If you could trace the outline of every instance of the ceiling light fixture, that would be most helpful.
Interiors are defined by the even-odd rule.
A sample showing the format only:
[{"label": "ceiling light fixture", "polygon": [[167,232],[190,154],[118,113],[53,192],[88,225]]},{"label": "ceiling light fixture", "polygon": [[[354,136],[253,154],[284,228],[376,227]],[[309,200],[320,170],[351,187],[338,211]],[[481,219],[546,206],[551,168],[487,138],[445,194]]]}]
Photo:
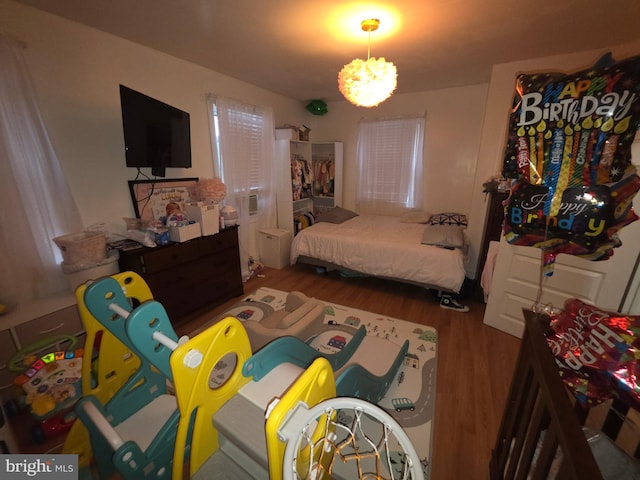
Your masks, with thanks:
[{"label": "ceiling light fixture", "polygon": [[355,59],[343,67],[338,76],[338,83],[339,89],[346,99],[357,106],[368,107],[376,106],[391,96],[397,85],[397,70],[393,63],[387,61],[382,57],[377,59],[370,57],[371,32],[377,30],[381,21],[377,19],[368,19],[361,22],[361,29],[369,34],[367,60]]}]

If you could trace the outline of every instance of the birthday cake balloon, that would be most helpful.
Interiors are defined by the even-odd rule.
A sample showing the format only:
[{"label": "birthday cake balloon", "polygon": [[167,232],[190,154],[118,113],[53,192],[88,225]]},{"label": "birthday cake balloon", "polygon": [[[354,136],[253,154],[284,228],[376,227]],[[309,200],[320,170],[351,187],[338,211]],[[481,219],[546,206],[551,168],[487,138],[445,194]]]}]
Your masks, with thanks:
[{"label": "birthday cake balloon", "polygon": [[535,246],[542,249],[545,275],[552,275],[555,256],[561,252],[592,260],[604,260],[613,255],[613,249],[622,245],[616,234],[621,228],[638,219],[632,207],[633,198],[640,187],[640,178],[631,160],[631,147],[640,124],[640,55],[617,63],[611,61],[574,74],[544,73],[520,75],[517,79],[503,166],[503,177],[513,179],[510,197],[506,203],[504,229],[505,237],[511,244]]}]

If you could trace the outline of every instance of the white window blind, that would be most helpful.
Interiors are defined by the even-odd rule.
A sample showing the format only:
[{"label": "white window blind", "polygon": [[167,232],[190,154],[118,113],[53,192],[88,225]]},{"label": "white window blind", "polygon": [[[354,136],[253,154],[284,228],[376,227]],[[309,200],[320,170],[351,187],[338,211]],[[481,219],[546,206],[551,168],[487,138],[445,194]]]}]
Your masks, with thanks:
[{"label": "white window blind", "polygon": [[359,133],[357,146],[358,178],[356,194],[356,209],[362,213],[396,215],[409,208],[422,208],[423,171],[424,116],[419,117],[369,120],[362,120],[359,125]]},{"label": "white window blind", "polygon": [[[263,121],[262,114],[255,111],[255,107],[246,105],[247,111],[238,110],[236,106],[227,112],[229,128],[226,133],[225,141],[231,143],[238,142],[247,160],[244,164],[248,185],[251,190],[259,190],[263,174],[260,162],[263,138]],[[216,169],[221,179],[225,182],[225,164],[221,150],[220,131],[218,108],[215,103],[212,104],[215,130]]]}]

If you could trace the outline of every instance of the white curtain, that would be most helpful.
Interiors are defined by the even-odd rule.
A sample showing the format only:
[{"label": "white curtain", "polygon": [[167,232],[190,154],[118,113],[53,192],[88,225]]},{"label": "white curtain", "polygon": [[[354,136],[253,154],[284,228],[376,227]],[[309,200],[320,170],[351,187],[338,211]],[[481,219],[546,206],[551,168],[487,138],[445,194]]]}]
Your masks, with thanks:
[{"label": "white curtain", "polygon": [[0,35],[0,200],[0,287],[0,302],[24,301],[68,290],[68,285],[60,266],[61,254],[52,239],[63,234],[75,232],[81,229],[81,222],[79,213],[50,140],[37,103],[36,96],[23,53],[25,46],[15,39]]},{"label": "white curtain", "polygon": [[425,120],[424,116],[403,118],[368,120],[362,120],[359,125],[359,133],[357,145],[358,177],[356,192],[356,210],[361,213],[389,215],[398,215],[410,208],[422,208],[423,196],[423,151]]},{"label": "white curtain", "polygon": [[[214,169],[217,176],[221,177],[226,186],[227,192],[224,204],[236,207],[239,215],[239,240],[242,274],[245,281],[249,278],[249,250],[252,221],[256,227],[273,227],[276,223],[275,194],[275,184],[276,173],[273,168],[275,151],[273,112],[270,108],[250,105],[231,99],[209,94],[208,99],[210,118],[212,146],[214,154]],[[249,206],[249,199],[252,194],[258,194],[258,214],[250,217]]]}]

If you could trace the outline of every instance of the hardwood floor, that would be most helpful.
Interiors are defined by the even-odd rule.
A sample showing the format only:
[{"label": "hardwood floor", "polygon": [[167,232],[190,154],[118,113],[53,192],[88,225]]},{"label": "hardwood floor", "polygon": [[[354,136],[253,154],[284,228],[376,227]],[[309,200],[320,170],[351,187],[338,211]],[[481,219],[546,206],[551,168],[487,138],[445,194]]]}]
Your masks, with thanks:
[{"label": "hardwood floor", "polygon": [[[336,272],[320,275],[313,266],[297,265],[281,270],[265,269],[263,278],[254,278],[245,283],[245,295],[263,286],[285,291],[299,290],[309,296],[343,305],[434,327],[438,330],[438,365],[436,385],[436,416],[432,458],[432,480],[450,480],[455,479],[478,480],[487,478],[490,452],[494,445],[520,344],[520,340],[483,324],[484,303],[469,302],[470,312],[464,313],[442,309],[432,295],[420,287],[385,280],[360,277],[343,278]],[[192,334],[204,328],[211,318],[223,312],[241,298],[236,298],[177,327],[177,334]]]}]

